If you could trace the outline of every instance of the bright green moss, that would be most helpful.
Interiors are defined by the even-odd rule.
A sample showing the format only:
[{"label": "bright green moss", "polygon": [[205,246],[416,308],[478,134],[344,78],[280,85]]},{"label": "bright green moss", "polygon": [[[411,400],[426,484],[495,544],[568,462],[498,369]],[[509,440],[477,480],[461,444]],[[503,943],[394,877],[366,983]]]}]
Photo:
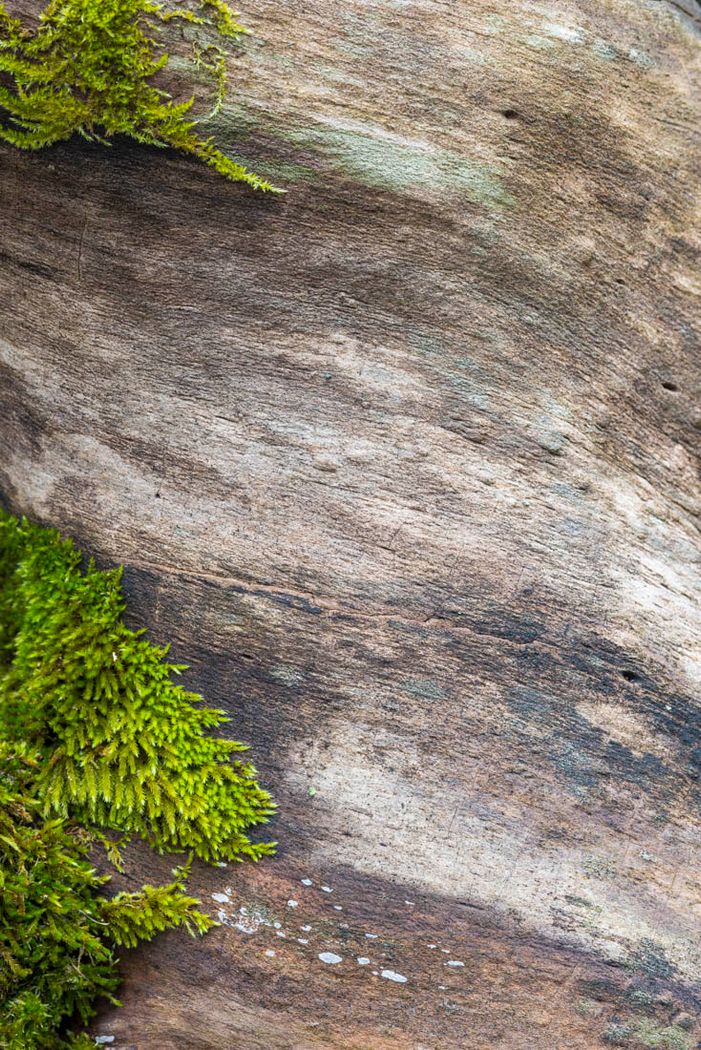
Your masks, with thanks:
[{"label": "bright green moss", "polygon": [[[0,126],[0,137],[22,149],[40,149],[78,134],[88,139],[106,142],[116,134],[125,134],[143,143],[174,148],[194,155],[229,180],[246,182],[254,188],[271,191],[275,187],[218,151],[211,138],[201,138],[189,114],[194,100],[178,103],[157,86],[153,78],[169,61],[163,36],[172,22],[188,23],[223,39],[236,40],[246,32],[225,0],[193,0],[192,6],[149,0],[50,0],[35,31],[10,16],[0,0],[0,71],[10,76],[13,86],[0,86],[0,113],[4,110],[5,120]],[[191,57],[214,75],[219,105],[227,87],[224,51],[208,42],[203,46],[194,42]]]},{"label": "bright green moss", "polygon": [[85,1024],[94,1013],[94,1001],[98,995],[119,1006],[115,995],[119,982],[114,946],[131,946],[165,929],[183,925],[193,932],[203,933],[215,923],[197,909],[198,902],[184,893],[185,871],[176,868],[174,882],[164,887],[145,886],[139,893],[120,893],[108,900],[99,892],[108,879],[97,874],[86,856],[95,834],[71,820],[46,818],[37,779],[44,763],[41,754],[25,746],[0,741],[0,1046],[5,1050],[60,1050],[65,1047],[91,1046],[92,1042],[62,1031],[68,1023]]},{"label": "bright green moss", "polygon": [[187,849],[207,861],[254,859],[273,852],[273,843],[252,843],[247,830],[268,820],[274,808],[250,764],[231,760],[245,746],[207,733],[227,719],[222,711],[200,706],[202,698],[175,685],[172,676],[183,669],[165,662],[166,653],[123,625],[120,571],[81,570],[81,555],[56,533],[0,513],[0,1050],[54,1050],[91,1044],[59,1034],[67,1021],[87,1022],[98,994],[113,999],[117,987],[115,945],[131,947],[165,929],[185,925],[192,933],[204,932],[214,923],[185,892],[186,869],[176,869],[174,883],[106,899],[100,891],[105,879],[97,875],[87,859],[88,849],[111,831],[123,839],[137,833],[160,851]]}]

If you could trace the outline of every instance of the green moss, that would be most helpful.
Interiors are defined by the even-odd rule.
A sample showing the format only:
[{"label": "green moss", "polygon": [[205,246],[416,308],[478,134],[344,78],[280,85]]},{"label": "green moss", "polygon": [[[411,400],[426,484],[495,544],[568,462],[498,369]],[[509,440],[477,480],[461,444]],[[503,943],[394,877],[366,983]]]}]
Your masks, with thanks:
[{"label": "green moss", "polygon": [[[18,20],[10,17],[0,0],[0,71],[12,78],[12,87],[0,85],[0,109],[6,116],[0,127],[0,137],[21,149],[40,149],[78,134],[89,140],[107,142],[116,134],[128,135],[142,143],[173,148],[194,155],[229,180],[245,182],[258,189],[272,191],[275,187],[216,149],[212,139],[199,136],[190,114],[193,101],[176,102],[153,81],[169,60],[163,36],[172,22],[188,23],[224,40],[237,40],[246,32],[225,0],[197,0],[194,7],[143,0],[49,0],[36,29],[28,29]],[[226,89],[225,55],[219,45],[192,43],[192,60],[213,75],[216,88],[215,110],[221,105]]]},{"label": "green moss", "polygon": [[610,1023],[607,1027],[603,1034],[603,1038],[604,1042],[614,1046],[624,1046],[628,1044],[633,1034],[633,1029],[629,1026],[616,1023]]},{"label": "green moss", "polygon": [[665,1025],[651,1019],[640,1019],[624,1024],[610,1023],[603,1035],[604,1041],[612,1045],[630,1045],[641,1046],[655,1050],[691,1050],[691,1037],[677,1024]]},{"label": "green moss", "polygon": [[581,998],[575,1005],[575,1012],[580,1016],[584,1017],[597,1016],[601,1011],[600,1005],[594,1000],[587,998]]},{"label": "green moss", "polygon": [[692,1043],[689,1034],[680,1027],[674,1024],[668,1025],[663,1025],[651,1019],[645,1019],[636,1022],[634,1030],[638,1041],[652,1050],[690,1050]]},{"label": "green moss", "polygon": [[106,898],[100,892],[105,881],[89,865],[88,850],[103,840],[118,863],[118,846],[135,833],[161,851],[187,849],[208,861],[256,859],[273,852],[274,844],[251,842],[247,830],[268,820],[274,809],[270,797],[257,783],[254,767],[234,758],[245,746],[207,733],[226,720],[223,712],[201,706],[201,700],[172,681],[182,668],[165,662],[166,653],[123,625],[120,571],[98,571],[92,563],[82,570],[80,554],[56,533],[0,513],[0,961],[0,1049],[5,1050],[43,1050],[88,1044],[60,1033],[67,1020],[88,1021],[98,994],[116,1001],[115,946],[131,946],[165,929],[183,924],[194,933],[206,931],[214,923],[185,892],[186,869],[178,868],[172,884]]}]

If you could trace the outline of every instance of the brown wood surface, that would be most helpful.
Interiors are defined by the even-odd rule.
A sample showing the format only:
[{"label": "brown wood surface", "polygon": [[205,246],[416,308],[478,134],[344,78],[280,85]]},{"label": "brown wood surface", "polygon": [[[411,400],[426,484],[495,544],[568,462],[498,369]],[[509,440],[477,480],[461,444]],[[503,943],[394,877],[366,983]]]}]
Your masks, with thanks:
[{"label": "brown wood surface", "polygon": [[[700,42],[695,1],[357,0],[259,1],[242,12],[255,34],[232,66],[232,101],[211,128],[231,151],[290,189],[282,200],[250,193],[177,156],[120,142],[111,151],[74,143],[37,155],[0,150],[0,491],[7,506],[63,528],[105,564],[123,563],[131,617],[193,667],[187,681],[233,714],[232,734],[253,744],[253,758],[278,801],[279,858],[259,867],[197,868],[192,883],[226,924],[197,943],[173,933],[125,960],[124,1009],[104,1014],[95,1028],[118,1050],[579,1050],[616,1045],[682,1050],[701,1045],[701,873],[698,862],[701,749],[698,505],[700,260]],[[129,870],[134,883],[163,869],[141,850]]]}]

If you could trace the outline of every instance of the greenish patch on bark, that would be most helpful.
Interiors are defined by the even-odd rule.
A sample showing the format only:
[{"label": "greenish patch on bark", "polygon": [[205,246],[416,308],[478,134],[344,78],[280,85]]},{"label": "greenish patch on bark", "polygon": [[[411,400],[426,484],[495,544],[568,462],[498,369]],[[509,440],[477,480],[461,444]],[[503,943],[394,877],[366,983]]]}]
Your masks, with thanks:
[{"label": "greenish patch on bark", "polygon": [[417,187],[464,194],[473,202],[497,210],[513,205],[514,200],[502,183],[497,168],[493,165],[472,160],[452,151],[437,147],[425,141],[403,138],[375,125],[354,123],[311,127],[282,132],[281,136],[297,144],[317,151],[336,169],[364,185],[400,192]]}]

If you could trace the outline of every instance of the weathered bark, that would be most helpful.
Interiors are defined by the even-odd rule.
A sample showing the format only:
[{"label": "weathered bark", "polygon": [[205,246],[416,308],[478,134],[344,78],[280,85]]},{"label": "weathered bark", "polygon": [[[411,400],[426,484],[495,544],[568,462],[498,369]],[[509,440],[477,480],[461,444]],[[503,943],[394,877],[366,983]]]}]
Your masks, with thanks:
[{"label": "weathered bark", "polygon": [[[125,1009],[105,1014],[96,1030],[116,1035],[115,1047],[400,1050],[593,1048],[629,1033],[629,1046],[696,1046],[700,984],[698,839],[701,732],[695,459],[701,416],[692,395],[699,378],[699,44],[692,1],[593,0],[589,4],[424,0],[283,3],[261,0],[243,12],[256,34],[236,66],[236,98],[215,129],[244,160],[290,187],[284,200],[255,196],[178,157],[121,144],[109,151],[73,143],[40,156],[2,150],[0,485],[7,506],[61,527],[106,563],[123,562],[133,618],[192,665],[188,682],[228,710],[279,804],[280,858],[255,868],[198,869],[192,881],[207,899],[231,886],[225,926],[196,944],[171,934],[125,962]],[[139,853],[132,874],[141,880],[154,862]]]}]

